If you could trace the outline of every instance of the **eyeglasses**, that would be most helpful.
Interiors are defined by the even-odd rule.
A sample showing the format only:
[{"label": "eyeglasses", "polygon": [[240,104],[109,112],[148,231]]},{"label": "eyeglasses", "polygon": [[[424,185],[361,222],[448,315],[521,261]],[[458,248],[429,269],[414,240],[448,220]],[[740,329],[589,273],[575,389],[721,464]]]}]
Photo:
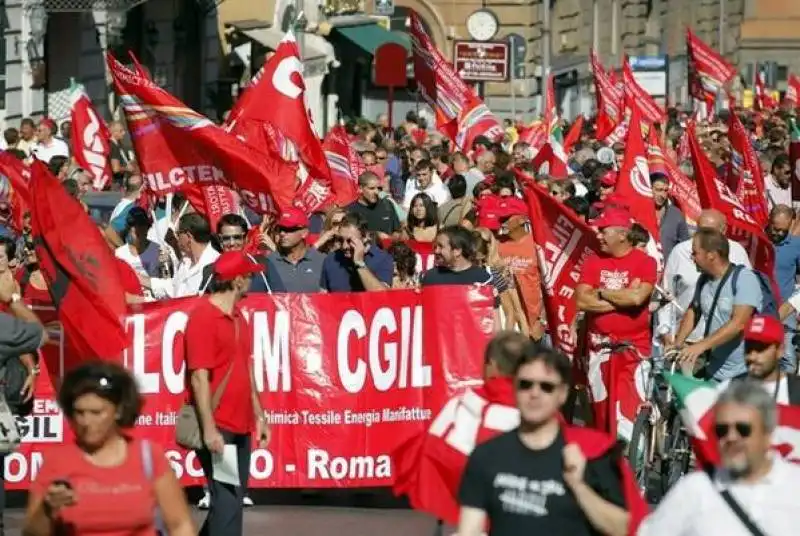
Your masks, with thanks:
[{"label": "eyeglasses", "polygon": [[550,381],[542,381],[526,379],[518,379],[516,382],[516,387],[518,391],[529,391],[538,385],[542,392],[546,394],[552,394],[558,386],[558,384]]},{"label": "eyeglasses", "polygon": [[237,234],[233,235],[220,235],[219,238],[222,243],[234,242],[243,240],[245,236],[244,234]]},{"label": "eyeglasses", "polygon": [[738,436],[744,439],[750,437],[752,433],[752,424],[747,422],[737,422],[733,423],[716,423],[714,428],[715,434],[719,440],[727,437],[732,429],[735,429]]},{"label": "eyeglasses", "polygon": [[303,229],[303,227],[286,227],[278,226],[275,230],[279,233],[292,233]]},{"label": "eyeglasses", "polygon": [[383,161],[387,160],[387,156],[380,156],[380,155],[375,158],[379,161]]}]

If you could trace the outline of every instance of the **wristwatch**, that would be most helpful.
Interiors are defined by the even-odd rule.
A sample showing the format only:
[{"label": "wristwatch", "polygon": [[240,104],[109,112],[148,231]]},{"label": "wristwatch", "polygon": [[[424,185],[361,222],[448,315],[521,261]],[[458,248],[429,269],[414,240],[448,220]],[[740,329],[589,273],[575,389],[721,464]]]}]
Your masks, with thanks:
[{"label": "wristwatch", "polygon": [[9,302],[9,304],[12,304],[22,300],[22,298],[20,294],[18,293],[13,293]]},{"label": "wristwatch", "polygon": [[354,266],[355,264],[356,269],[363,269],[367,267],[366,263],[362,261],[354,261]]}]

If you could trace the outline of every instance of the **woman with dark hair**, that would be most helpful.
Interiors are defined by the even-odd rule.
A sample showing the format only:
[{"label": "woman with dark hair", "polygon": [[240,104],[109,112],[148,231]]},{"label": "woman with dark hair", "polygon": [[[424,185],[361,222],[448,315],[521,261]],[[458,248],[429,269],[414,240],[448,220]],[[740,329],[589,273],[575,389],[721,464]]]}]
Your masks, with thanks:
[{"label": "woman with dark hair", "polygon": [[158,244],[148,239],[148,234],[152,224],[150,217],[143,208],[136,206],[129,210],[125,219],[125,227],[122,234],[125,244],[115,249],[115,256],[129,265],[138,274],[145,277],[158,277],[160,268],[159,260],[160,248]]},{"label": "woman with dark hair", "polygon": [[412,198],[407,218],[405,235],[407,239],[415,240],[419,242],[433,242],[438,232],[439,224],[437,207],[431,197],[424,193],[419,193]]},{"label": "woman with dark hair", "polygon": [[44,463],[30,489],[23,532],[27,536],[46,536],[59,534],[82,535],[155,535],[158,529],[170,536],[192,536],[196,534],[183,490],[169,464],[162,448],[150,441],[134,438],[130,431],[136,424],[143,402],[134,379],[122,366],[108,361],[93,361],[81,365],[67,373],[58,394],[58,401],[75,435],[74,442],[57,445],[44,454]]},{"label": "woman with dark hair", "polygon": [[417,259],[416,254],[407,244],[398,241],[392,243],[388,249],[388,252],[392,257],[394,261],[394,272],[392,286],[393,289],[401,289],[418,288],[419,284],[419,278],[416,270],[417,266]]}]

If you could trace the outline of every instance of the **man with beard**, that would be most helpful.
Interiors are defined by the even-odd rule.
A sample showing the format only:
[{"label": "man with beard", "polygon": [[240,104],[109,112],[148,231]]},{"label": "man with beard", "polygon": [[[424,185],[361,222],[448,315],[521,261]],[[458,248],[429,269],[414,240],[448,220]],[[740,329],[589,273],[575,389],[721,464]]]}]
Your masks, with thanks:
[{"label": "man with beard", "polygon": [[757,380],[734,380],[718,399],[714,408],[714,432],[721,457],[720,465],[704,471],[695,471],[685,476],[671,489],[656,509],[643,523],[638,532],[639,536],[673,535],[678,536],[749,535],[790,536],[797,534],[797,496],[800,491],[800,467],[771,452],[774,431],[777,426],[777,408],[772,393],[767,393]]},{"label": "man with beard", "polygon": [[435,267],[425,272],[421,281],[422,286],[449,285],[465,285],[476,284],[485,285],[491,283],[491,275],[483,268],[475,264],[475,241],[470,231],[460,226],[449,226],[439,231],[434,246]]},{"label": "man with beard", "polygon": [[[775,277],[780,295],[776,297],[779,303],[787,302],[794,293],[796,275],[800,268],[800,237],[791,235],[790,231],[794,223],[794,213],[791,207],[781,204],[772,208],[768,227],[766,231],[774,246],[775,254]],[[785,338],[785,353],[781,361],[782,370],[793,372],[797,364],[792,339],[793,332],[797,326],[796,314],[789,314],[784,320],[784,325],[788,328]]]},{"label": "man with beard", "polygon": [[800,377],[790,373],[784,373],[779,365],[784,353],[784,329],[780,321],[771,316],[761,315],[755,315],[744,330],[743,338],[745,345],[745,362],[749,371],[742,377],[748,377],[761,383],[765,390],[772,395],[778,405],[800,405]]},{"label": "man with beard", "polygon": [[323,262],[320,286],[324,291],[333,292],[383,291],[391,287],[394,273],[393,257],[372,243],[366,220],[356,213],[350,213],[343,220],[338,232],[338,238],[342,243],[341,248],[327,255]]},{"label": "man with beard", "polygon": [[670,185],[667,176],[660,174],[652,175],[651,182],[654,202],[659,224],[661,243],[664,259],[667,259],[674,246],[683,241],[688,240],[689,236],[688,227],[684,216],[676,206],[672,204],[669,198]]},{"label": "man with beard", "polygon": [[380,179],[375,173],[368,171],[361,174],[359,178],[359,196],[357,200],[347,207],[347,211],[361,216],[365,221],[369,231],[377,234],[379,240],[385,240],[393,238],[399,238],[399,233],[401,229],[401,224],[394,207],[388,199],[379,197],[380,187]]},{"label": "man with beard", "polygon": [[778,205],[792,205],[791,187],[791,165],[789,155],[785,153],[780,153],[774,158],[771,168],[771,173],[764,178],[765,186],[765,192],[769,208],[771,209]]}]

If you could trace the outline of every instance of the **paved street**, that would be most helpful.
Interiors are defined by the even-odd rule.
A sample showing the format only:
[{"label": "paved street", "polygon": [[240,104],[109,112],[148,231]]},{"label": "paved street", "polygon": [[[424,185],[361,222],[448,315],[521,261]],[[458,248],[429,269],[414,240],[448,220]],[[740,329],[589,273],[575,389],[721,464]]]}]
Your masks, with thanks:
[{"label": "paved street", "polygon": [[[245,511],[245,534],[255,536],[281,534],[296,536],[342,535],[353,536],[433,536],[437,524],[431,518],[406,509],[402,504],[386,496],[383,492],[359,495],[350,493],[329,492],[313,496],[302,496],[298,493],[268,493],[257,494],[253,497],[257,504],[267,504],[268,500],[272,506],[256,506]],[[14,497],[13,508],[6,512],[6,536],[20,536],[23,513],[20,502],[21,497]],[[205,516],[205,512],[194,509],[194,517],[199,526]]]}]

